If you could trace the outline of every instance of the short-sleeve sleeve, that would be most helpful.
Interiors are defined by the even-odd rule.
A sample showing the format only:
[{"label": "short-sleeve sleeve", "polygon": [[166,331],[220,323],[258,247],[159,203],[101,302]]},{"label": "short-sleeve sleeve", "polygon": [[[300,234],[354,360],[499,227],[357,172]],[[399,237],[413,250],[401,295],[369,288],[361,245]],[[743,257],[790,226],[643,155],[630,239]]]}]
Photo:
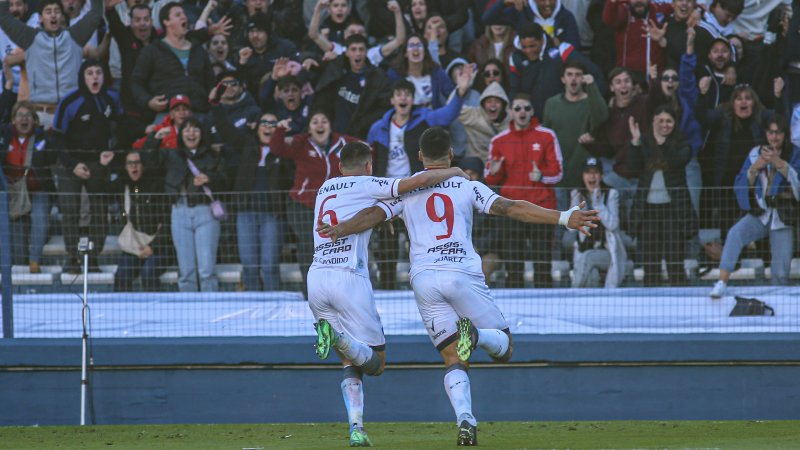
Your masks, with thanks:
[{"label": "short-sleeve sleeve", "polygon": [[480,182],[472,181],[470,182],[471,188],[471,194],[470,192],[471,199],[474,209],[484,214],[488,214],[491,207],[494,202],[499,196],[487,186]]},{"label": "short-sleeve sleeve", "polygon": [[390,199],[399,196],[399,187],[400,179],[376,177],[370,177],[364,187],[366,194],[375,199]]},{"label": "short-sleeve sleeve", "polygon": [[380,200],[375,204],[384,211],[386,215],[386,221],[394,217],[398,216],[402,213],[404,206],[402,199],[399,197],[394,197],[396,198]]}]

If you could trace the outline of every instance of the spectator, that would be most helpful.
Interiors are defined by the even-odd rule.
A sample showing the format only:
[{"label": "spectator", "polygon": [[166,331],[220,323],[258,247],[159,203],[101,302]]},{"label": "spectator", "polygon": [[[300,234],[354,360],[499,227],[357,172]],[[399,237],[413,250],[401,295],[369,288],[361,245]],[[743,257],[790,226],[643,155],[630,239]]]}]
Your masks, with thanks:
[{"label": "spectator", "polygon": [[42,251],[47,239],[50,209],[49,196],[54,190],[50,168],[56,159],[55,153],[46,149],[44,130],[40,127],[38,117],[33,105],[27,101],[20,101],[13,106],[11,113],[11,123],[3,127],[0,137],[0,159],[5,177],[9,184],[14,183],[24,178],[30,201],[30,211],[19,217],[12,217],[11,228],[12,243],[11,247],[12,263],[16,265],[28,264],[30,273],[40,273],[40,268]]},{"label": "spectator", "polygon": [[482,66],[492,59],[497,59],[501,61],[507,61],[514,49],[514,41],[516,34],[514,30],[507,21],[502,18],[496,18],[485,23],[485,30],[483,35],[474,40],[467,53],[467,59]]},{"label": "spectator", "polygon": [[771,280],[773,285],[788,285],[791,258],[793,254],[794,240],[794,228],[798,226],[797,217],[782,216],[781,202],[800,202],[800,182],[798,178],[800,171],[800,151],[796,147],[792,152],[792,145],[787,138],[788,130],[787,121],[778,115],[766,121],[766,145],[755,146],[746,157],[741,169],[736,178],[734,188],[739,207],[746,212],[731,229],[725,242],[720,263],[720,276],[709,295],[713,298],[720,298],[725,294],[730,275],[734,270],[742,249],[749,243],[768,237],[771,249]]},{"label": "spectator", "polygon": [[591,0],[586,13],[586,17],[593,35],[593,41],[591,47],[590,56],[592,61],[599,66],[602,74],[608,74],[616,65],[615,30],[609,27],[604,23],[603,14],[605,3],[611,0]]},{"label": "spectator", "polygon": [[[0,105],[0,116],[3,122],[10,122],[9,118],[10,110],[16,100],[16,95],[19,91],[22,74],[22,69],[24,65],[24,51],[21,49],[10,40],[4,31],[0,28],[0,59],[2,60],[3,72],[3,78],[0,92],[3,92],[3,97],[10,100]],[[29,15],[29,6],[25,0],[9,0],[9,11],[12,16],[34,28],[39,27],[40,22],[37,14]],[[17,61],[13,61],[16,57]]]},{"label": "spectator", "polygon": [[[705,65],[700,65],[700,60],[698,57],[698,73],[703,77],[699,79],[699,91],[703,99],[703,104],[710,108],[716,107],[730,97],[736,84],[736,71],[733,65],[732,54],[732,48],[727,40],[720,38],[713,41],[707,54]],[[695,54],[700,50],[695,45]]]},{"label": "spectator", "polygon": [[188,20],[181,5],[175,2],[169,2],[160,9],[159,21],[166,33],[163,39],[155,41],[142,50],[133,72],[131,84],[134,98],[140,108],[149,108],[152,114],[157,114],[155,122],[160,122],[166,114],[169,99],[179,94],[188,96],[195,110],[202,112],[208,111],[207,94],[213,86],[213,72],[207,52],[198,42],[190,40],[187,36],[188,28]]},{"label": "spectator", "polygon": [[[71,272],[79,271],[80,262],[77,257],[81,208],[81,193],[84,188],[88,194],[106,193],[106,185],[103,179],[92,172],[103,169],[113,158],[113,153],[109,151],[114,140],[112,122],[118,122],[123,113],[117,93],[105,87],[105,76],[102,64],[96,60],[87,60],[82,64],[77,76],[79,88],[63,97],[58,106],[53,124],[52,136],[52,146],[58,151],[61,169],[58,173],[58,191],[62,194],[59,199],[66,249],[71,258],[66,269]],[[90,197],[90,236],[94,244],[95,255],[102,251],[106,234],[106,198],[102,195]]]},{"label": "spectator", "polygon": [[237,193],[236,210],[237,241],[240,259],[243,267],[242,281],[245,291],[274,291],[280,288],[280,275],[279,270],[281,238],[286,230],[282,219],[286,194],[291,186],[294,167],[290,159],[276,156],[271,150],[270,144],[278,121],[273,113],[262,114],[253,133],[245,128],[236,128],[223,108],[213,108],[213,115],[223,139],[228,145],[241,151],[240,161],[235,173],[233,189]]},{"label": "spectator", "polygon": [[409,24],[411,29],[411,33],[416,33],[423,34],[425,29],[425,22],[429,14],[428,4],[427,0],[411,0],[407,5],[406,19]]},{"label": "spectator", "polygon": [[[553,187],[563,176],[562,157],[558,141],[553,131],[541,126],[533,116],[533,108],[530,96],[518,93],[511,105],[512,121],[508,130],[499,134],[491,140],[485,177],[488,184],[500,186],[500,195],[513,200],[526,200],[543,208],[556,209],[556,199]],[[503,221],[501,228],[503,235],[502,256],[506,263],[508,287],[523,287],[523,261],[527,259],[524,251],[526,239],[537,236],[531,240],[535,287],[548,285],[553,233],[550,227],[541,225],[512,223]]]},{"label": "spectator", "polygon": [[438,13],[433,13],[425,19],[424,31],[423,35],[427,42],[427,49],[430,54],[433,61],[443,67],[447,67],[452,60],[460,56],[459,54],[449,49],[448,40],[450,31],[443,16]]},{"label": "spectator", "polygon": [[660,106],[655,110],[650,131],[643,136],[633,116],[629,120],[631,139],[627,162],[633,172],[640,173],[641,188],[637,191],[635,203],[636,217],[640,218],[637,234],[642,261],[645,267],[645,286],[659,285],[661,278],[661,259],[665,259],[669,280],[673,286],[685,284],[687,280],[683,265],[684,256],[682,250],[686,240],[697,233],[697,220],[688,195],[685,171],[691,156],[691,148],[682,135],[676,128],[677,116],[668,106]]},{"label": "spectator", "polygon": [[249,18],[247,23],[248,37],[248,46],[239,50],[237,64],[252,94],[258,98],[258,90],[261,84],[262,77],[271,71],[276,60],[281,57],[297,58],[298,50],[294,43],[274,35],[270,36],[269,20],[264,14],[257,14]]},{"label": "spectator", "polygon": [[447,75],[446,71],[434,62],[426,49],[427,43],[424,38],[418,35],[412,35],[407,42],[405,52],[394,67],[388,71],[388,77],[393,82],[403,78],[413,83],[416,87],[414,95],[415,105],[437,109],[443,106],[454,87],[452,80]]},{"label": "spectator", "polygon": [[64,28],[65,16],[63,6],[59,0],[45,0],[40,5],[41,30],[18,21],[9,11],[9,2],[0,2],[0,27],[16,45],[25,50],[26,71],[30,74],[30,99],[39,114],[42,125],[47,129],[51,127],[57,105],[64,97],[78,88],[75,77],[79,70],[83,56],[83,47],[89,40],[102,19],[103,0],[91,0],[91,10],[83,18],[68,28]]},{"label": "spectator", "polygon": [[[479,66],[478,74],[475,79],[474,86],[475,93],[479,97],[483,90],[493,82],[498,82],[505,92],[509,87],[509,74],[503,61],[508,61],[508,58],[502,60],[493,58],[486,61],[483,65]],[[467,99],[465,102],[471,106],[476,106],[479,104],[470,104]],[[475,95],[470,93],[468,99]]]},{"label": "spectator", "polygon": [[672,13],[666,20],[667,27],[665,37],[667,45],[664,49],[666,67],[677,67],[681,60],[682,56],[686,51],[686,38],[687,30],[695,27],[698,18],[697,5],[696,0],[672,0]]},{"label": "spectator", "polygon": [[260,91],[260,100],[263,111],[273,111],[280,120],[291,119],[291,130],[286,136],[292,136],[301,132],[307,127],[309,110],[313,97],[310,93],[303,93],[303,84],[300,77],[290,74],[287,58],[282,58],[277,61],[269,77],[267,77]]},{"label": "spectator", "polygon": [[[319,46],[319,42],[312,35],[312,29],[315,29],[318,35],[330,43],[343,45],[347,37],[345,36],[346,30],[351,22],[350,3],[348,0],[319,0],[314,7],[314,13],[308,26],[309,31],[308,36]],[[327,16],[323,20],[321,16],[327,8]],[[328,48],[322,48],[323,53],[331,50]]]},{"label": "spectator", "polygon": [[[246,90],[246,85],[241,74],[235,71],[221,72],[217,77],[217,84],[211,91],[209,95],[209,102],[215,105],[211,109],[222,109],[226,113],[222,116],[215,115],[214,117],[225,117],[229,124],[242,130],[257,123],[261,115],[261,111],[252,96]],[[214,142],[223,144],[223,156],[226,167],[230,172],[235,172],[240,163],[241,148],[231,145],[224,139],[218,131],[222,124],[216,120],[213,120],[212,135]]]},{"label": "spectator", "polygon": [[494,81],[480,95],[480,106],[463,106],[458,119],[463,125],[466,132],[468,145],[466,154],[467,158],[471,156],[477,157],[486,162],[491,141],[497,134],[505,132],[508,128],[512,118],[507,109],[509,105],[508,97],[499,83]]},{"label": "spectator", "polygon": [[331,108],[333,120],[332,129],[337,133],[344,133],[359,137],[366,137],[370,125],[381,117],[389,103],[388,99],[391,94],[390,82],[385,73],[371,64],[366,56],[367,44],[366,38],[358,34],[347,37],[345,57],[338,57],[326,65],[317,84],[314,102],[315,108]]},{"label": "spectator", "polygon": [[[288,120],[279,122],[270,140],[270,152],[276,156],[294,161],[296,167],[293,186],[289,195],[290,199],[287,203],[287,214],[291,228],[298,239],[297,257],[304,280],[313,257],[313,240],[307,238],[314,232],[316,213],[314,208],[317,191],[326,180],[341,175],[339,167],[339,152],[345,144],[357,140],[349,136],[342,135],[332,130],[330,118],[323,110],[312,112],[308,132],[293,136],[291,143],[286,143],[284,139],[290,125]],[[304,293],[306,288],[303,282]]]},{"label": "spectator", "polygon": [[483,22],[489,21],[501,14],[518,29],[529,23],[537,23],[542,27],[549,37],[553,39],[556,44],[567,43],[581,49],[581,41],[577,23],[574,14],[563,6],[561,0],[537,0],[526,2],[513,2],[513,5],[506,6],[506,1],[496,1],[483,15]]},{"label": "spectator", "polygon": [[[220,222],[212,214],[210,207],[211,200],[202,187],[207,186],[212,192],[223,192],[227,184],[222,156],[210,149],[203,125],[195,118],[191,117],[185,120],[179,131],[178,146],[176,150],[160,148],[160,141],[169,135],[170,130],[164,127],[157,132],[151,132],[145,145],[144,161],[147,167],[163,168],[166,172],[164,180],[164,191],[169,194],[172,205],[171,216],[171,233],[177,256],[179,269],[178,287],[181,292],[211,292],[219,290],[216,272],[216,262],[220,231]],[[194,165],[199,172],[196,176],[189,165]]]},{"label": "spectator", "polygon": [[159,178],[151,175],[144,169],[140,153],[134,150],[126,154],[124,169],[120,177],[110,181],[110,191],[122,196],[124,223],[129,223],[137,231],[155,237],[152,241],[140,248],[136,254],[127,252],[134,249],[124,249],[117,260],[118,267],[114,279],[114,291],[119,292],[133,292],[133,283],[137,276],[141,277],[142,290],[149,292],[157,291],[159,287],[159,275],[166,263],[168,239],[168,203],[163,194],[163,181]]},{"label": "spectator", "polygon": [[[171,98],[169,102],[169,113],[159,124],[147,126],[146,132],[148,135],[153,132],[157,132],[162,129],[167,128],[170,132],[160,140],[160,148],[170,149],[174,149],[178,148],[178,131],[186,120],[193,115],[191,104],[187,96],[179,94]],[[142,150],[148,138],[147,135],[138,140],[133,144],[133,148]]]},{"label": "spectator", "polygon": [[[435,110],[414,106],[415,87],[411,82],[402,79],[395,82],[390,101],[393,107],[378,121],[373,124],[366,141],[372,146],[375,153],[374,176],[403,179],[424,169],[418,157],[419,151],[419,139],[425,130],[434,126],[448,127],[458,116],[462,105],[462,99],[469,87],[472,70],[469,65],[458,77],[459,83],[457,93],[449,103],[443,107]],[[398,244],[395,230],[387,224],[380,228],[377,237],[380,243],[379,268],[381,275],[380,286],[384,289],[396,289],[396,263],[398,256]],[[402,228],[396,231],[404,231],[404,227],[397,225]]]},{"label": "spectator", "polygon": [[744,0],[713,0],[710,6],[700,22],[697,31],[695,46],[696,51],[699,59],[698,63],[701,68],[706,64],[706,58],[712,45],[716,39],[723,39],[735,34],[733,22],[741,13],[744,8]]},{"label": "spectator", "polygon": [[603,12],[603,22],[609,27],[615,29],[616,59],[616,66],[625,68],[643,75],[647,73],[649,67],[654,64],[660,66],[664,63],[662,50],[667,44],[665,36],[666,30],[664,20],[671,12],[672,8],[669,4],[653,2],[649,0],[631,0],[627,2],[615,0],[606,0]]},{"label": "spectator", "polygon": [[572,288],[598,287],[600,271],[606,271],[604,286],[608,288],[615,288],[620,286],[624,279],[627,256],[620,229],[619,191],[609,187],[602,182],[602,166],[596,158],[590,158],[585,161],[582,173],[583,187],[571,190],[570,207],[579,206],[585,201],[585,209],[599,211],[600,221],[597,228],[592,229],[589,237],[575,231],[567,232],[577,237],[574,243]]},{"label": "spectator", "polygon": [[[232,2],[233,6],[229,7],[229,12],[226,14],[232,19],[233,31],[230,37],[230,43],[233,51],[237,52],[248,45],[248,33],[249,35],[248,23],[255,15],[265,15],[268,20],[266,27],[268,33],[272,28],[272,24],[271,15],[269,10],[270,2],[267,0],[246,0],[242,2]],[[217,17],[223,17],[222,15]]]},{"label": "spectator", "polygon": [[220,34],[212,37],[208,44],[208,51],[215,77],[222,72],[235,70],[236,68],[230,61],[230,45],[226,36]]}]

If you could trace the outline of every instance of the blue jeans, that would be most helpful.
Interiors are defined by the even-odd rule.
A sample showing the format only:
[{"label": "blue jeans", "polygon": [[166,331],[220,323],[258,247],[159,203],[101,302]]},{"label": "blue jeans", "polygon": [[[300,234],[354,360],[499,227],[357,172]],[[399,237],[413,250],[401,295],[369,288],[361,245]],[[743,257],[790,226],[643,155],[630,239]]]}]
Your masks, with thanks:
[{"label": "blue jeans", "polygon": [[132,291],[133,283],[138,274],[141,276],[141,280],[144,291],[151,292],[158,291],[159,283],[159,272],[166,259],[162,256],[154,254],[147,258],[143,259],[128,253],[122,253],[117,261],[118,265],[114,281],[114,290],[117,292],[128,292]]},{"label": "blue jeans", "polygon": [[[43,249],[48,236],[50,207],[48,192],[31,192],[30,196],[32,207],[30,214],[22,217],[10,223],[12,240],[11,251],[13,264],[22,265],[27,265],[31,262],[40,263]],[[27,245],[28,251],[24,251]]]},{"label": "blue jeans", "polygon": [[221,227],[219,222],[212,217],[209,205],[198,205],[190,207],[183,202],[178,202],[172,206],[171,223],[172,237],[178,261],[179,271],[178,285],[181,292],[213,292],[218,290],[218,280],[216,274],[216,262],[217,250]]},{"label": "blue jeans", "polygon": [[775,230],[771,230],[762,224],[760,220],[752,215],[747,214],[736,222],[727,234],[721,257],[720,268],[732,272],[743,248],[750,243],[768,237],[770,241],[771,255],[771,280],[773,285],[788,285],[791,260],[793,250],[794,230],[790,227]]},{"label": "blue jeans", "polygon": [[243,283],[246,291],[260,291],[259,280],[259,271],[264,291],[273,291],[279,289],[279,274],[278,265],[281,237],[280,233],[281,227],[280,220],[276,214],[263,212],[238,212],[236,225],[238,246],[240,258],[243,268]]}]

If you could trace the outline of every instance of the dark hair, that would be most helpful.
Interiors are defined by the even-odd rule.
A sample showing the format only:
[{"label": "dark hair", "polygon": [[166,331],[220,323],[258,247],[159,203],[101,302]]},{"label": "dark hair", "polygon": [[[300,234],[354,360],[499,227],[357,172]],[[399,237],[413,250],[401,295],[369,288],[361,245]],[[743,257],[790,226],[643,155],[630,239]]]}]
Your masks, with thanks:
[{"label": "dark hair", "polygon": [[420,138],[420,150],[425,158],[432,160],[439,160],[449,155],[451,144],[449,133],[443,127],[432,127],[425,131]]},{"label": "dark hair", "polygon": [[287,75],[278,79],[276,85],[277,89],[283,89],[291,85],[294,85],[301,89],[303,84],[299,76],[291,75]]},{"label": "dark hair", "polygon": [[501,74],[501,85],[507,92],[509,78],[507,70],[503,62],[499,59],[495,58],[491,58],[484,63],[480,68],[478,72],[479,75],[475,77],[475,81],[473,86],[476,91],[481,92],[487,87],[485,79],[482,75],[488,65],[493,65],[498,67]]},{"label": "dark hair", "polygon": [[733,123],[733,131],[739,131],[743,125],[741,120],[736,115],[734,111],[734,102],[737,96],[747,91],[753,101],[752,113],[750,117],[758,120],[761,116],[764,107],[760,100],[758,95],[754,89],[749,85],[745,84],[741,84],[734,87],[728,102],[720,105],[726,115]]},{"label": "dark hair", "polygon": [[511,101],[512,104],[515,100],[521,100],[526,101],[532,104],[533,104],[532,98],[530,94],[523,92],[518,92],[513,98]]},{"label": "dark hair", "polygon": [[[66,15],[62,4],[60,0],[44,0],[39,6],[39,14],[42,15],[45,8],[50,5],[57,5],[62,14],[62,15]],[[25,4],[29,4],[28,0]]]},{"label": "dark hair", "polygon": [[158,17],[159,23],[164,30],[166,28],[164,24],[165,21],[168,20],[171,9],[178,7],[183,8],[183,6],[180,2],[172,1],[163,6],[160,10]]},{"label": "dark hair", "polygon": [[545,32],[543,28],[537,23],[529,23],[519,28],[518,36],[520,40],[528,38],[533,38],[537,40],[541,40],[544,39]]},{"label": "dark hair", "polygon": [[130,8],[129,12],[129,16],[132,20],[133,16],[133,15],[136,10],[145,10],[148,12],[148,16],[150,16],[152,12],[152,11],[151,7],[146,4],[136,4]]},{"label": "dark hair", "polygon": [[710,8],[711,10],[716,5],[729,12],[735,16],[739,16],[742,12],[744,8],[744,0],[714,0]]},{"label": "dark hair", "polygon": [[392,96],[395,92],[402,91],[406,91],[411,93],[412,97],[414,96],[416,87],[413,83],[403,78],[401,78],[395,82],[392,88]]},{"label": "dark hair", "polygon": [[352,169],[363,165],[372,160],[372,152],[370,146],[363,142],[359,141],[351,142],[344,145],[340,151],[339,156],[342,166]]},{"label": "dark hair", "polygon": [[203,124],[200,120],[193,116],[186,119],[181,126],[178,132],[178,137],[179,147],[185,148],[185,144],[183,140],[183,131],[187,128],[191,126],[199,129],[201,137],[198,145],[198,149],[204,146],[208,141],[206,134],[206,130]]},{"label": "dark hair", "polygon": [[404,51],[399,53],[395,61],[395,68],[400,75],[404,77],[408,75],[409,67],[409,63],[407,57],[407,45],[411,38],[417,38],[422,42],[424,53],[424,57],[422,63],[422,75],[431,75],[438,65],[434,62],[428,50],[428,41],[421,35],[417,33],[413,33],[407,38]]},{"label": "dark hair", "polygon": [[613,82],[613,79],[620,75],[624,73],[629,75],[628,76],[633,80],[633,78],[632,74],[627,68],[621,67],[614,67],[609,73],[608,77],[608,81],[609,85]]},{"label": "dark hair", "polygon": [[774,114],[768,119],[764,123],[764,130],[765,134],[771,125],[776,125],[778,129],[784,133],[784,140],[782,148],[779,149],[784,157],[788,158],[788,153],[791,147],[790,129],[788,121],[783,116],[778,114]]},{"label": "dark hair", "polygon": [[653,112],[651,117],[655,118],[654,117],[660,114],[665,113],[669,114],[673,119],[676,123],[677,128],[678,117],[675,111],[670,105],[666,104],[662,104],[656,108]]},{"label": "dark hair", "polygon": [[564,76],[566,70],[571,68],[580,70],[582,73],[586,74],[587,70],[584,64],[579,61],[575,59],[567,59],[567,61],[563,64],[562,69],[561,75]]},{"label": "dark hair", "polygon": [[354,34],[350,36],[344,41],[345,47],[345,48],[349,48],[352,44],[358,44],[360,43],[365,45],[365,47],[368,47],[368,42],[367,38],[362,35],[358,34]]}]

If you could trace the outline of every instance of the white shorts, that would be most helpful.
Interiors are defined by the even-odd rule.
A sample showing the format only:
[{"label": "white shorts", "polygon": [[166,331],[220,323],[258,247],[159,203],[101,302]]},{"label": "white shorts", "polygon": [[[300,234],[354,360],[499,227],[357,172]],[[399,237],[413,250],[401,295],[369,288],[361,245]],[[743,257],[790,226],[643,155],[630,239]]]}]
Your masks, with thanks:
[{"label": "white shorts", "polygon": [[468,317],[477,328],[494,329],[508,329],[507,322],[491,295],[483,277],[456,271],[432,270],[424,270],[416,275],[411,283],[414,290],[418,308],[425,327],[434,345],[440,351],[457,338],[456,322],[461,317]]},{"label": "white shorts", "polygon": [[374,302],[372,286],[368,278],[347,271],[339,270],[313,269],[308,272],[307,281],[309,299],[308,303],[316,320],[326,319],[337,332],[346,332],[355,339],[381,351],[385,345],[385,340],[382,324]]}]

